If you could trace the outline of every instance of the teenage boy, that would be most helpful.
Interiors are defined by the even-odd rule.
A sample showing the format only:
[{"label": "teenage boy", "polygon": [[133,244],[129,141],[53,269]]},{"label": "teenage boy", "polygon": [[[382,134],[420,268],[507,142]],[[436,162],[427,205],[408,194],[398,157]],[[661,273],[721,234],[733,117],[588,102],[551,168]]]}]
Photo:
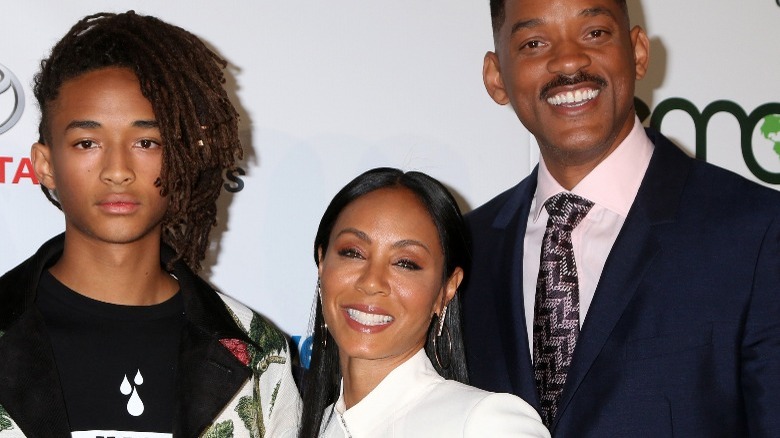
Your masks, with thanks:
[{"label": "teenage boy", "polygon": [[35,78],[34,90],[41,112],[38,143],[32,146],[33,167],[46,195],[65,213],[65,232],[44,244],[35,255],[0,278],[0,436],[60,437],[281,436],[296,433],[299,397],[290,371],[290,358],[285,336],[256,313],[221,294],[196,275],[209,243],[208,235],[216,220],[216,200],[222,188],[222,175],[242,154],[237,131],[238,116],[223,87],[225,62],[186,30],[131,12],[120,14],[97,14],[82,19],[59,41]]}]

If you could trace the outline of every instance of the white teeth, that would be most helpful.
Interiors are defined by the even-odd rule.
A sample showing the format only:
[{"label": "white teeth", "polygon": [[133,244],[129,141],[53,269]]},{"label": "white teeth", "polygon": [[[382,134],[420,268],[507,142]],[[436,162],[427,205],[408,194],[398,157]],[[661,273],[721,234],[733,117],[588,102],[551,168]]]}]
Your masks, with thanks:
[{"label": "white teeth", "polygon": [[552,105],[556,105],[581,103],[595,98],[599,94],[600,90],[587,89],[582,90],[576,90],[575,92],[569,91],[558,94],[547,99],[547,102]]},{"label": "white teeth", "polygon": [[347,312],[350,318],[363,325],[370,326],[374,326],[386,324],[394,320],[393,316],[366,313],[355,309],[348,308]]}]

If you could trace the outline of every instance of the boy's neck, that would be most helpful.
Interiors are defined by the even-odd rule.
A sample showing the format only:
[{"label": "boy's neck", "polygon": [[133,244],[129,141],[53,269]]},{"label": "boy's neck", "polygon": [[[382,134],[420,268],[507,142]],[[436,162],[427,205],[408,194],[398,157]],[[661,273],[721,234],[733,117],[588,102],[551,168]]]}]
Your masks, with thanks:
[{"label": "boy's neck", "polygon": [[99,242],[66,232],[64,250],[62,256],[50,269],[51,274],[69,288],[80,294],[99,301],[122,305],[152,305],[161,303],[172,297],[179,290],[178,282],[161,268],[159,238],[144,238],[132,243],[115,244],[104,242]]}]

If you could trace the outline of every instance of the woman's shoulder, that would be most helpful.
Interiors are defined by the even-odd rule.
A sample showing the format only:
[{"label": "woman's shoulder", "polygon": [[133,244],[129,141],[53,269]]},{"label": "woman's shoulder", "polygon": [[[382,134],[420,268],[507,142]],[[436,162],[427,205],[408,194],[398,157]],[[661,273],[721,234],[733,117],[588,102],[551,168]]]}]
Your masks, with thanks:
[{"label": "woman's shoulder", "polygon": [[420,418],[435,418],[437,413],[446,413],[449,422],[462,422],[462,427],[465,437],[489,436],[536,437],[542,438],[550,436],[535,409],[515,395],[503,393],[493,393],[451,380],[446,380],[439,383],[426,399],[425,404],[428,408],[422,408],[415,414],[421,414]]},{"label": "woman's shoulder", "polygon": [[535,412],[533,408],[520,398],[511,394],[490,392],[462,383],[452,380],[441,380],[431,392],[427,398],[429,401],[435,399],[438,403],[442,403],[450,405],[458,405],[464,410],[470,410],[475,408],[478,404],[490,405],[494,403],[507,403],[520,406],[527,409],[530,412]]}]

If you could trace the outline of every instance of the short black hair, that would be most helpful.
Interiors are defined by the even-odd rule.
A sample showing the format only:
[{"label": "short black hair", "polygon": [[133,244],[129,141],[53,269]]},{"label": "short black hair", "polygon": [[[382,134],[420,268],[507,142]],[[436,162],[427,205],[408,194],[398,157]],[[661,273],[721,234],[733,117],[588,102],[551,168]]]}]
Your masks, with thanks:
[{"label": "short black hair", "polygon": [[[506,14],[505,10],[506,0],[490,0],[491,23],[494,35],[499,31],[506,18]],[[616,0],[628,19],[628,9],[626,0]]]},{"label": "short black hair", "polygon": [[[414,171],[404,172],[398,169],[384,167],[370,170],[358,176],[339,191],[330,203],[322,217],[314,242],[314,262],[319,265],[319,251],[324,255],[327,250],[330,237],[338,217],[345,208],[360,197],[377,190],[387,188],[399,188],[408,190],[414,193],[427,210],[437,230],[444,257],[443,281],[450,277],[457,267],[466,270],[470,263],[465,223],[455,199],[443,184],[426,174]],[[335,403],[339,394],[340,373],[338,353],[333,336],[316,329],[324,324],[321,303],[317,300],[313,325],[313,349],[310,368],[304,378],[303,409],[299,437],[318,437],[325,409],[329,405]],[[437,372],[445,378],[467,383],[467,370],[461,330],[459,297],[457,293],[448,305],[445,320],[451,343],[451,356],[449,365],[443,368],[435,358],[434,343],[438,318],[433,318],[429,326],[425,347],[425,351]],[[321,348],[327,336],[327,348]]]},{"label": "short black hair", "polygon": [[[160,178],[157,182],[162,196],[169,196],[169,208],[163,223],[163,241],[174,249],[177,255],[171,263],[181,259],[196,272],[208,246],[208,236],[216,221],[216,201],[222,189],[224,171],[233,168],[236,160],[243,156],[238,133],[238,115],[223,86],[225,82],[223,71],[227,64],[194,35],[183,29],[151,16],[143,16],[129,10],[125,13],[99,13],[83,18],[54,46],[49,57],[41,61],[41,67],[34,80],[34,93],[40,107],[39,142],[45,144],[51,140],[50,123],[51,106],[64,82],[86,73],[109,67],[126,68],[134,73],[139,81],[142,93],[151,103],[160,129],[163,142],[163,160]],[[46,197],[60,208],[59,203],[42,184]]]}]

